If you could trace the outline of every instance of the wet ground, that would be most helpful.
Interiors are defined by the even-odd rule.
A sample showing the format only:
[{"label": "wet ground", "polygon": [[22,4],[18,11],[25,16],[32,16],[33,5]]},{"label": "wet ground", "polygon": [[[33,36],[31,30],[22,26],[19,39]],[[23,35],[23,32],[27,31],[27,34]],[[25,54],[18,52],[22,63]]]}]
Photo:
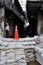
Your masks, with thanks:
[{"label": "wet ground", "polygon": [[27,65],[41,65],[36,61],[29,61],[31,62],[27,63]]}]

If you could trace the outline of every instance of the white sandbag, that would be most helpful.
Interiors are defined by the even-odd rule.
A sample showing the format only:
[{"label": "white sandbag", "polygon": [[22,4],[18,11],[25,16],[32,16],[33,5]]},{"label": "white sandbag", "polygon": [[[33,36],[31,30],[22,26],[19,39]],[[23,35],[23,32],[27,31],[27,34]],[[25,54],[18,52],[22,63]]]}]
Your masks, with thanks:
[{"label": "white sandbag", "polygon": [[19,62],[19,65],[27,65],[25,61],[25,63],[23,62]]},{"label": "white sandbag", "polygon": [[0,45],[3,45],[3,43],[1,39],[0,41]]},{"label": "white sandbag", "polygon": [[6,59],[6,61],[7,63],[14,62],[14,59]]},{"label": "white sandbag", "polygon": [[5,52],[10,53],[10,52],[13,53],[14,51],[14,49],[9,49]]},{"label": "white sandbag", "polygon": [[24,53],[23,49],[19,50],[16,50],[16,54],[20,54],[18,55],[23,54],[24,54]]},{"label": "white sandbag", "polygon": [[7,63],[7,65],[19,65],[19,63]]},{"label": "white sandbag", "polygon": [[23,64],[27,65],[26,62],[26,60],[24,59],[20,59],[19,61],[19,65],[25,65]]},{"label": "white sandbag", "polygon": [[43,54],[43,49],[39,48],[39,51],[37,52],[41,53],[42,52]]},{"label": "white sandbag", "polygon": [[20,60],[21,58],[25,58],[25,55],[16,55],[16,60]]},{"label": "white sandbag", "polygon": [[14,58],[15,58],[14,53],[8,53],[7,56],[7,58],[11,58],[9,59]]},{"label": "white sandbag", "polygon": [[41,57],[43,57],[43,54],[41,54]]},{"label": "white sandbag", "polygon": [[6,52],[7,51],[1,51],[1,57],[4,57]]},{"label": "white sandbag", "polygon": [[0,63],[0,65],[4,64],[3,65],[5,64],[5,60],[1,60]]}]

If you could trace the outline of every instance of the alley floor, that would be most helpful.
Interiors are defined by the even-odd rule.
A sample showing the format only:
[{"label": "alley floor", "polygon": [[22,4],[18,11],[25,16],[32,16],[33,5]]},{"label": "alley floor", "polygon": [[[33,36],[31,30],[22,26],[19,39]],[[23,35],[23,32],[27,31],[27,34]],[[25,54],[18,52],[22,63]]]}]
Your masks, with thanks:
[{"label": "alley floor", "polygon": [[27,63],[27,65],[41,65],[36,61],[29,61],[31,62]]}]

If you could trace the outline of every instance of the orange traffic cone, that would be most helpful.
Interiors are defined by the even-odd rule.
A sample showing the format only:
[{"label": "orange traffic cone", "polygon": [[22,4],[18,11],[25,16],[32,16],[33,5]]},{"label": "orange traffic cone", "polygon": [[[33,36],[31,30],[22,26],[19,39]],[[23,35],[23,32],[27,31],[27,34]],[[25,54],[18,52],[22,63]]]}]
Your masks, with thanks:
[{"label": "orange traffic cone", "polygon": [[16,24],[15,29],[14,38],[15,40],[19,40],[18,29]]}]

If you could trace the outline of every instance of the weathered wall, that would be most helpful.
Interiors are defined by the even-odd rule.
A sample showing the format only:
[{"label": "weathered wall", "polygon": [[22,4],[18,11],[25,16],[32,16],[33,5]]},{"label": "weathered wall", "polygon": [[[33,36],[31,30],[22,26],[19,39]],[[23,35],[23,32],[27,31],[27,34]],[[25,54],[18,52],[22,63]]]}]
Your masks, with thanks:
[{"label": "weathered wall", "polygon": [[41,34],[43,34],[43,16],[42,14],[41,25]]},{"label": "weathered wall", "polygon": [[41,28],[41,14],[39,12],[38,16],[38,20],[37,31],[38,35],[41,34],[41,30],[40,32]]},{"label": "weathered wall", "polygon": [[42,34],[43,34],[43,14],[42,16],[40,12],[38,15],[38,21],[37,32],[39,35]]},{"label": "weathered wall", "polygon": [[1,34],[0,35],[4,34],[4,7],[3,7],[1,8],[0,9],[0,26]]}]

